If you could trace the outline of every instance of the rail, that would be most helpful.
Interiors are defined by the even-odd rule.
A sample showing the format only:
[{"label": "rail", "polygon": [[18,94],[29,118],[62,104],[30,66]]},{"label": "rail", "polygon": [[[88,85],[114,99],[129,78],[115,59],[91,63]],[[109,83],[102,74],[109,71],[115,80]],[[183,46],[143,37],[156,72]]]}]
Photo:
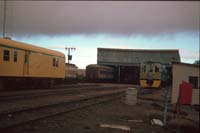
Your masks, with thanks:
[{"label": "rail", "polygon": [[32,122],[38,120],[53,116],[67,112],[79,109],[86,107],[103,102],[109,101],[114,99],[119,98],[124,94],[125,90],[126,89],[118,89],[116,90],[106,90],[98,92],[93,92],[89,93],[86,95],[79,95],[75,96],[70,99],[54,104],[45,105],[32,108],[9,112],[4,113],[0,113],[0,130],[2,131],[7,129],[8,128],[17,126]]}]

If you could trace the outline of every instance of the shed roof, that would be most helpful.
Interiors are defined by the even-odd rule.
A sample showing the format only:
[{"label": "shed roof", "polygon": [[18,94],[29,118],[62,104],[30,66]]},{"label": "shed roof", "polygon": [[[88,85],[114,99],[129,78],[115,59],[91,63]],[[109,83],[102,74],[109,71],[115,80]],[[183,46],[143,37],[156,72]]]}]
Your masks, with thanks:
[{"label": "shed roof", "polygon": [[170,64],[175,61],[178,62],[180,62],[180,58],[179,51],[178,49],[124,49],[102,48],[98,48],[98,55],[97,62],[98,64],[107,65],[125,65],[123,66],[130,65],[128,66],[137,64],[135,65],[149,61],[159,62],[163,64]]},{"label": "shed roof", "polygon": [[94,64],[90,64],[85,67],[87,68],[91,68],[89,67],[94,68],[99,68],[112,69],[112,67],[102,65]]},{"label": "shed roof", "polygon": [[125,51],[134,52],[177,52],[180,50],[176,49],[125,49],[111,48],[98,48],[98,50],[102,50],[113,51],[124,51],[127,52]]},{"label": "shed roof", "polygon": [[53,56],[57,56],[63,58],[65,58],[65,55],[63,53],[56,51],[40,47],[24,43],[16,41],[12,41],[14,40],[0,38],[0,46],[3,46],[11,48],[16,48],[22,50],[27,50],[32,52],[36,52],[49,55]]}]

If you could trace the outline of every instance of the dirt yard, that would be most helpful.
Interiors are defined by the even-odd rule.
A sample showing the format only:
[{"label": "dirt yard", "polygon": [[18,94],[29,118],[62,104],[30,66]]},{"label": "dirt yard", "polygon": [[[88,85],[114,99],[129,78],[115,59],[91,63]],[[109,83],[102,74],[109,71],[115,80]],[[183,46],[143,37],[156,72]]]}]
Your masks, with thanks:
[{"label": "dirt yard", "polygon": [[174,105],[169,105],[167,117],[167,125],[165,126],[152,125],[151,122],[152,119],[159,119],[163,122],[163,103],[163,94],[164,94],[163,90],[153,91],[146,90],[148,91],[139,91],[138,97],[136,105],[129,105],[125,104],[124,96],[123,98],[112,101],[99,104],[71,112],[69,112],[45,119],[33,122],[20,127],[16,127],[3,132],[21,133],[25,133],[29,132],[31,133],[35,132],[40,133],[84,133],[122,133],[126,132],[141,133],[186,133],[188,132],[195,133],[199,132],[199,111],[198,107],[190,106],[184,106],[180,115],[177,115],[174,113],[175,107]]}]

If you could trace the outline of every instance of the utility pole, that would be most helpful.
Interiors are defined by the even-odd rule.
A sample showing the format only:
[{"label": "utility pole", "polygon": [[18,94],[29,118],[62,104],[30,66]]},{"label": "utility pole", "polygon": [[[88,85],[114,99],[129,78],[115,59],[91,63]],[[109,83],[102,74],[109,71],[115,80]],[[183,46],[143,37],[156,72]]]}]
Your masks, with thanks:
[{"label": "utility pole", "polygon": [[3,39],[5,37],[5,33],[6,25],[6,9],[7,5],[6,4],[6,0],[4,0],[4,8],[3,21]]},{"label": "utility pole", "polygon": [[72,60],[72,55],[70,55],[70,51],[74,50],[75,52],[76,48],[70,47],[65,47],[65,50],[68,50],[68,63],[69,65],[69,61]]}]

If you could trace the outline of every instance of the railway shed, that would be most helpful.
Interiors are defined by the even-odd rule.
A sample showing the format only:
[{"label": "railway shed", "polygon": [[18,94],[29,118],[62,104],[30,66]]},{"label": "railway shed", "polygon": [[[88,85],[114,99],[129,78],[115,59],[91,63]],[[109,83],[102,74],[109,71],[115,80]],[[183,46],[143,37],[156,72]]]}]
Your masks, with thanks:
[{"label": "railway shed", "polygon": [[97,51],[97,64],[100,65],[104,65],[113,67],[115,70],[115,80],[116,82],[127,83],[139,84],[140,72],[140,64],[148,61],[159,62],[165,65],[169,71],[171,76],[172,68],[172,62],[180,62],[180,58],[179,51],[178,49],[123,49],[103,48],[98,48]]}]

